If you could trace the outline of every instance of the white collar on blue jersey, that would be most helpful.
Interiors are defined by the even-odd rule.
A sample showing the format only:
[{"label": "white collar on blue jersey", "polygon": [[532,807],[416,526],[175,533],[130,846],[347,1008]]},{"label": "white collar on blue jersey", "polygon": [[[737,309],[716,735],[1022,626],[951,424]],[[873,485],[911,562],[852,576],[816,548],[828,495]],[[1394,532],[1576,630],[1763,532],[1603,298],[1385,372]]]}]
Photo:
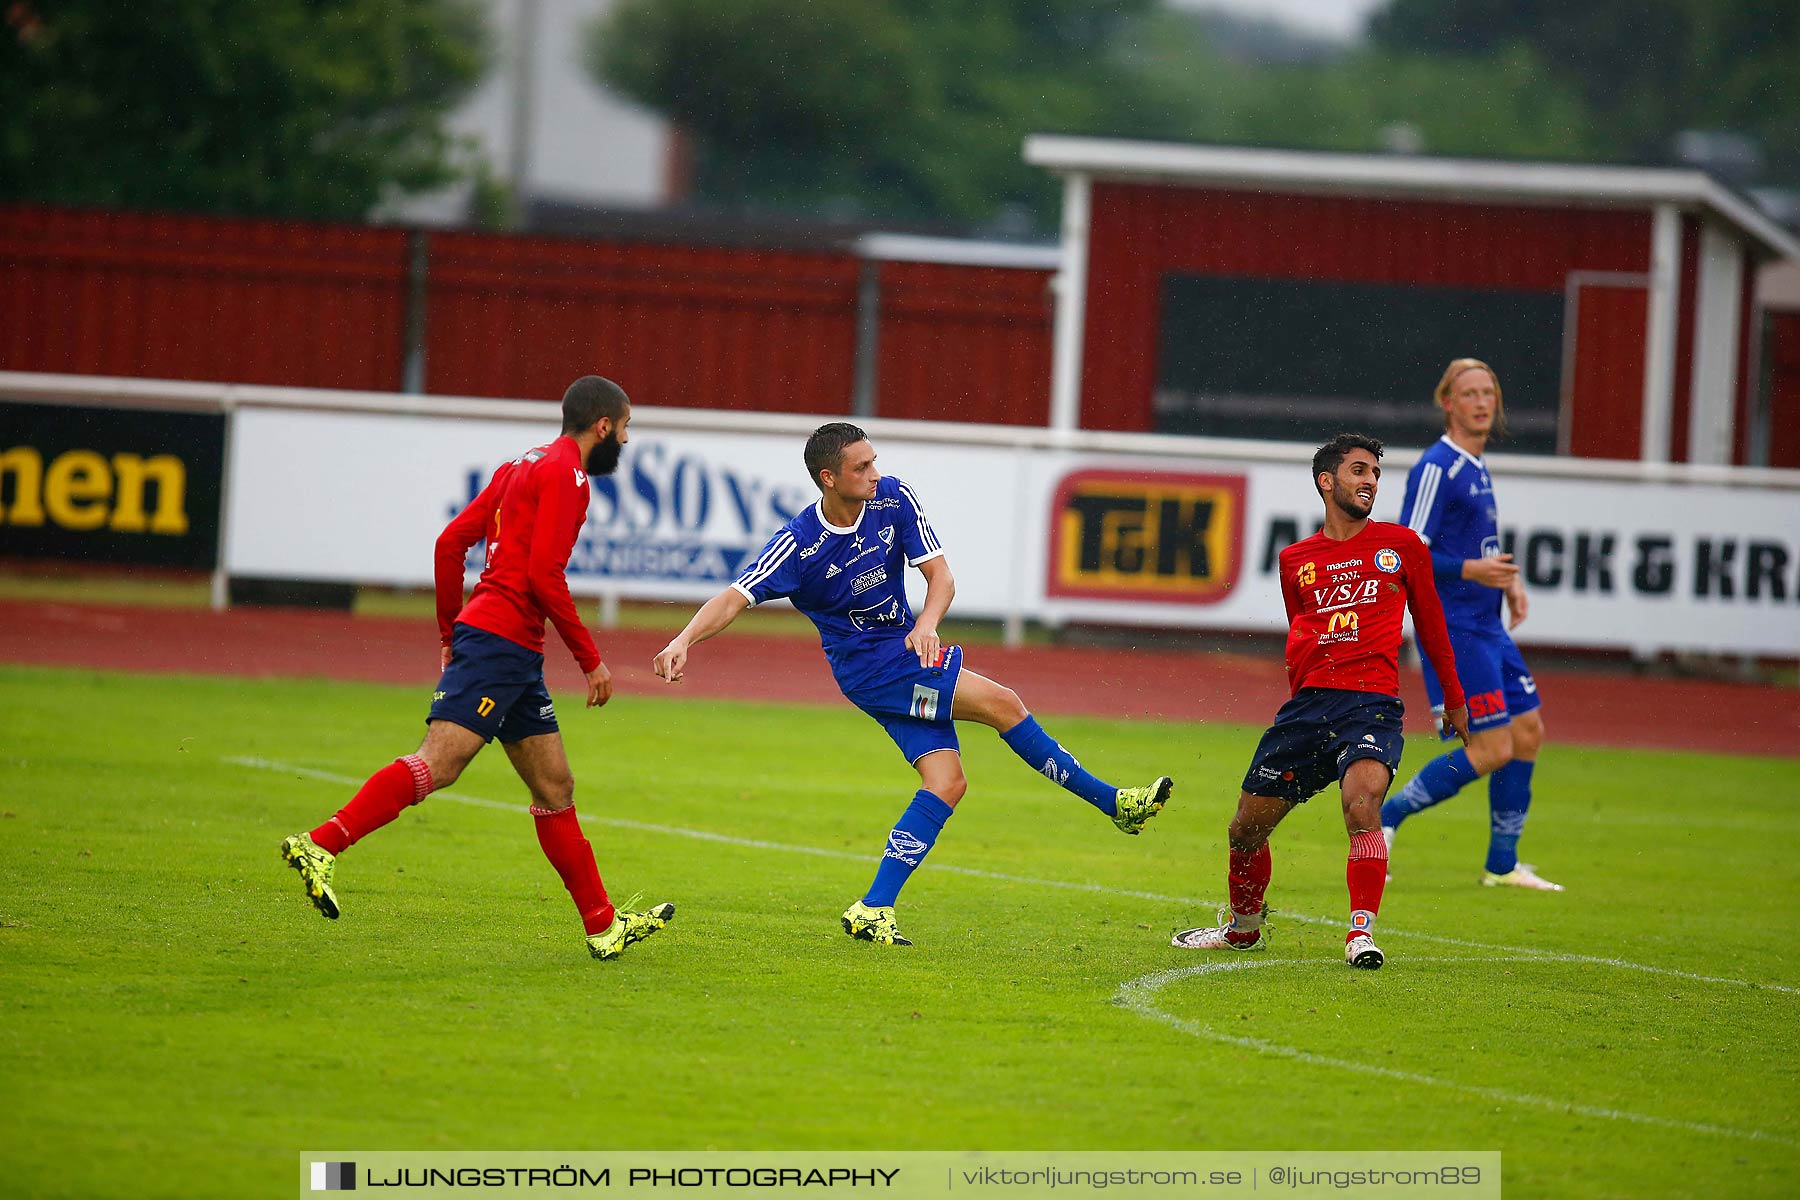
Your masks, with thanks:
[{"label": "white collar on blue jersey", "polygon": [[1445,434],[1440,437],[1440,441],[1449,446],[1459,455],[1476,466],[1484,468],[1484,463],[1481,457],[1472,455],[1456,443]]},{"label": "white collar on blue jersey", "polygon": [[856,522],[846,527],[840,527],[831,523],[824,513],[821,499],[814,504],[815,513],[825,530],[833,534],[846,535],[854,533],[859,527],[868,506],[865,502],[859,512]]}]

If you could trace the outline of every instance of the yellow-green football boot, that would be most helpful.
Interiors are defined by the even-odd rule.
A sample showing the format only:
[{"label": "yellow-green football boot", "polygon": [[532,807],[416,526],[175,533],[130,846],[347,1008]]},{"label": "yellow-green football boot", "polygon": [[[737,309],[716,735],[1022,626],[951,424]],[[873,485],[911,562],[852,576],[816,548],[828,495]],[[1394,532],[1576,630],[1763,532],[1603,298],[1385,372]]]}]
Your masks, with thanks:
[{"label": "yellow-green football boot", "polygon": [[892,907],[869,907],[859,900],[851,905],[842,916],[841,923],[845,932],[855,939],[902,946],[910,946],[914,943],[897,930]]},{"label": "yellow-green football boot", "polygon": [[1162,809],[1171,796],[1173,783],[1170,777],[1160,777],[1151,784],[1143,787],[1118,789],[1116,799],[1116,814],[1113,819],[1117,828],[1129,835],[1139,835],[1147,821]]},{"label": "yellow-green football boot", "polygon": [[300,874],[309,900],[327,919],[337,919],[340,915],[340,909],[330,884],[336,857],[312,841],[308,833],[302,832],[286,838],[281,844],[280,851],[284,860]]},{"label": "yellow-green football boot", "polygon": [[617,957],[629,946],[662,929],[672,918],[675,912],[675,905],[665,902],[642,911],[617,911],[614,919],[607,929],[586,938],[588,948],[593,958],[605,960]]}]

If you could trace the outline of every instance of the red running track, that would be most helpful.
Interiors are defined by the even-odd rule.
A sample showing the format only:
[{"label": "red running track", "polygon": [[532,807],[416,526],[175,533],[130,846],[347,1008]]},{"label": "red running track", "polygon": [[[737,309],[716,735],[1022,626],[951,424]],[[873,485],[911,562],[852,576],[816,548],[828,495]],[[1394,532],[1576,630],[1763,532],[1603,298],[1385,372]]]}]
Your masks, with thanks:
[{"label": "red running track", "polygon": [[[438,645],[433,621],[294,609],[243,607],[224,612],[0,600],[0,662],[156,673],[181,672],[218,676],[295,677],[426,685],[438,677]],[[1033,708],[1048,713],[1266,725],[1288,694],[1284,671],[1274,659],[1216,652],[1049,647],[1012,649],[974,645],[966,651],[966,667],[1010,685]],[[1800,691],[1764,685],[1553,671],[1535,673],[1545,697],[1548,736],[1561,743],[1800,757]],[[842,703],[815,640],[732,631],[695,649],[679,691],[689,695],[794,703]],[[653,676],[648,664],[669,636],[656,630],[602,631],[598,638],[620,695],[645,694],[670,687]],[[547,660],[550,687],[560,693],[583,691],[580,673],[552,635]],[[1423,728],[1424,692],[1416,672],[1402,684],[1416,727]]]}]

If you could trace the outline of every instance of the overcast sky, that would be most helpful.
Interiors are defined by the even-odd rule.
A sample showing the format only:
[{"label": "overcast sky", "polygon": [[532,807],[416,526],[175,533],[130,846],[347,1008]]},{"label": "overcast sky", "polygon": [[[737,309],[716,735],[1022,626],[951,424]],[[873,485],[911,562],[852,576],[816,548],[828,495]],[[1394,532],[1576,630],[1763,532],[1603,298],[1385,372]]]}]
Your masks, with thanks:
[{"label": "overcast sky", "polygon": [[1388,0],[1168,0],[1175,6],[1189,8],[1219,8],[1246,15],[1277,18],[1305,32],[1347,39],[1357,35],[1370,12],[1383,6]]}]

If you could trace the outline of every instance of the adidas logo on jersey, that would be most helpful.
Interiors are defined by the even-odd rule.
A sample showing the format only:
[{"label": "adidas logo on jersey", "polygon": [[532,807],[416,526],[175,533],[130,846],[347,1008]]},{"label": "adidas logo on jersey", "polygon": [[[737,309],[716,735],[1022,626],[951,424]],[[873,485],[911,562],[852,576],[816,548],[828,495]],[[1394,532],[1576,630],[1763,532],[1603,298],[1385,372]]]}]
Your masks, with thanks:
[{"label": "adidas logo on jersey", "polygon": [[841,573],[840,568],[835,563],[830,565],[825,573],[825,578],[829,579]]}]

